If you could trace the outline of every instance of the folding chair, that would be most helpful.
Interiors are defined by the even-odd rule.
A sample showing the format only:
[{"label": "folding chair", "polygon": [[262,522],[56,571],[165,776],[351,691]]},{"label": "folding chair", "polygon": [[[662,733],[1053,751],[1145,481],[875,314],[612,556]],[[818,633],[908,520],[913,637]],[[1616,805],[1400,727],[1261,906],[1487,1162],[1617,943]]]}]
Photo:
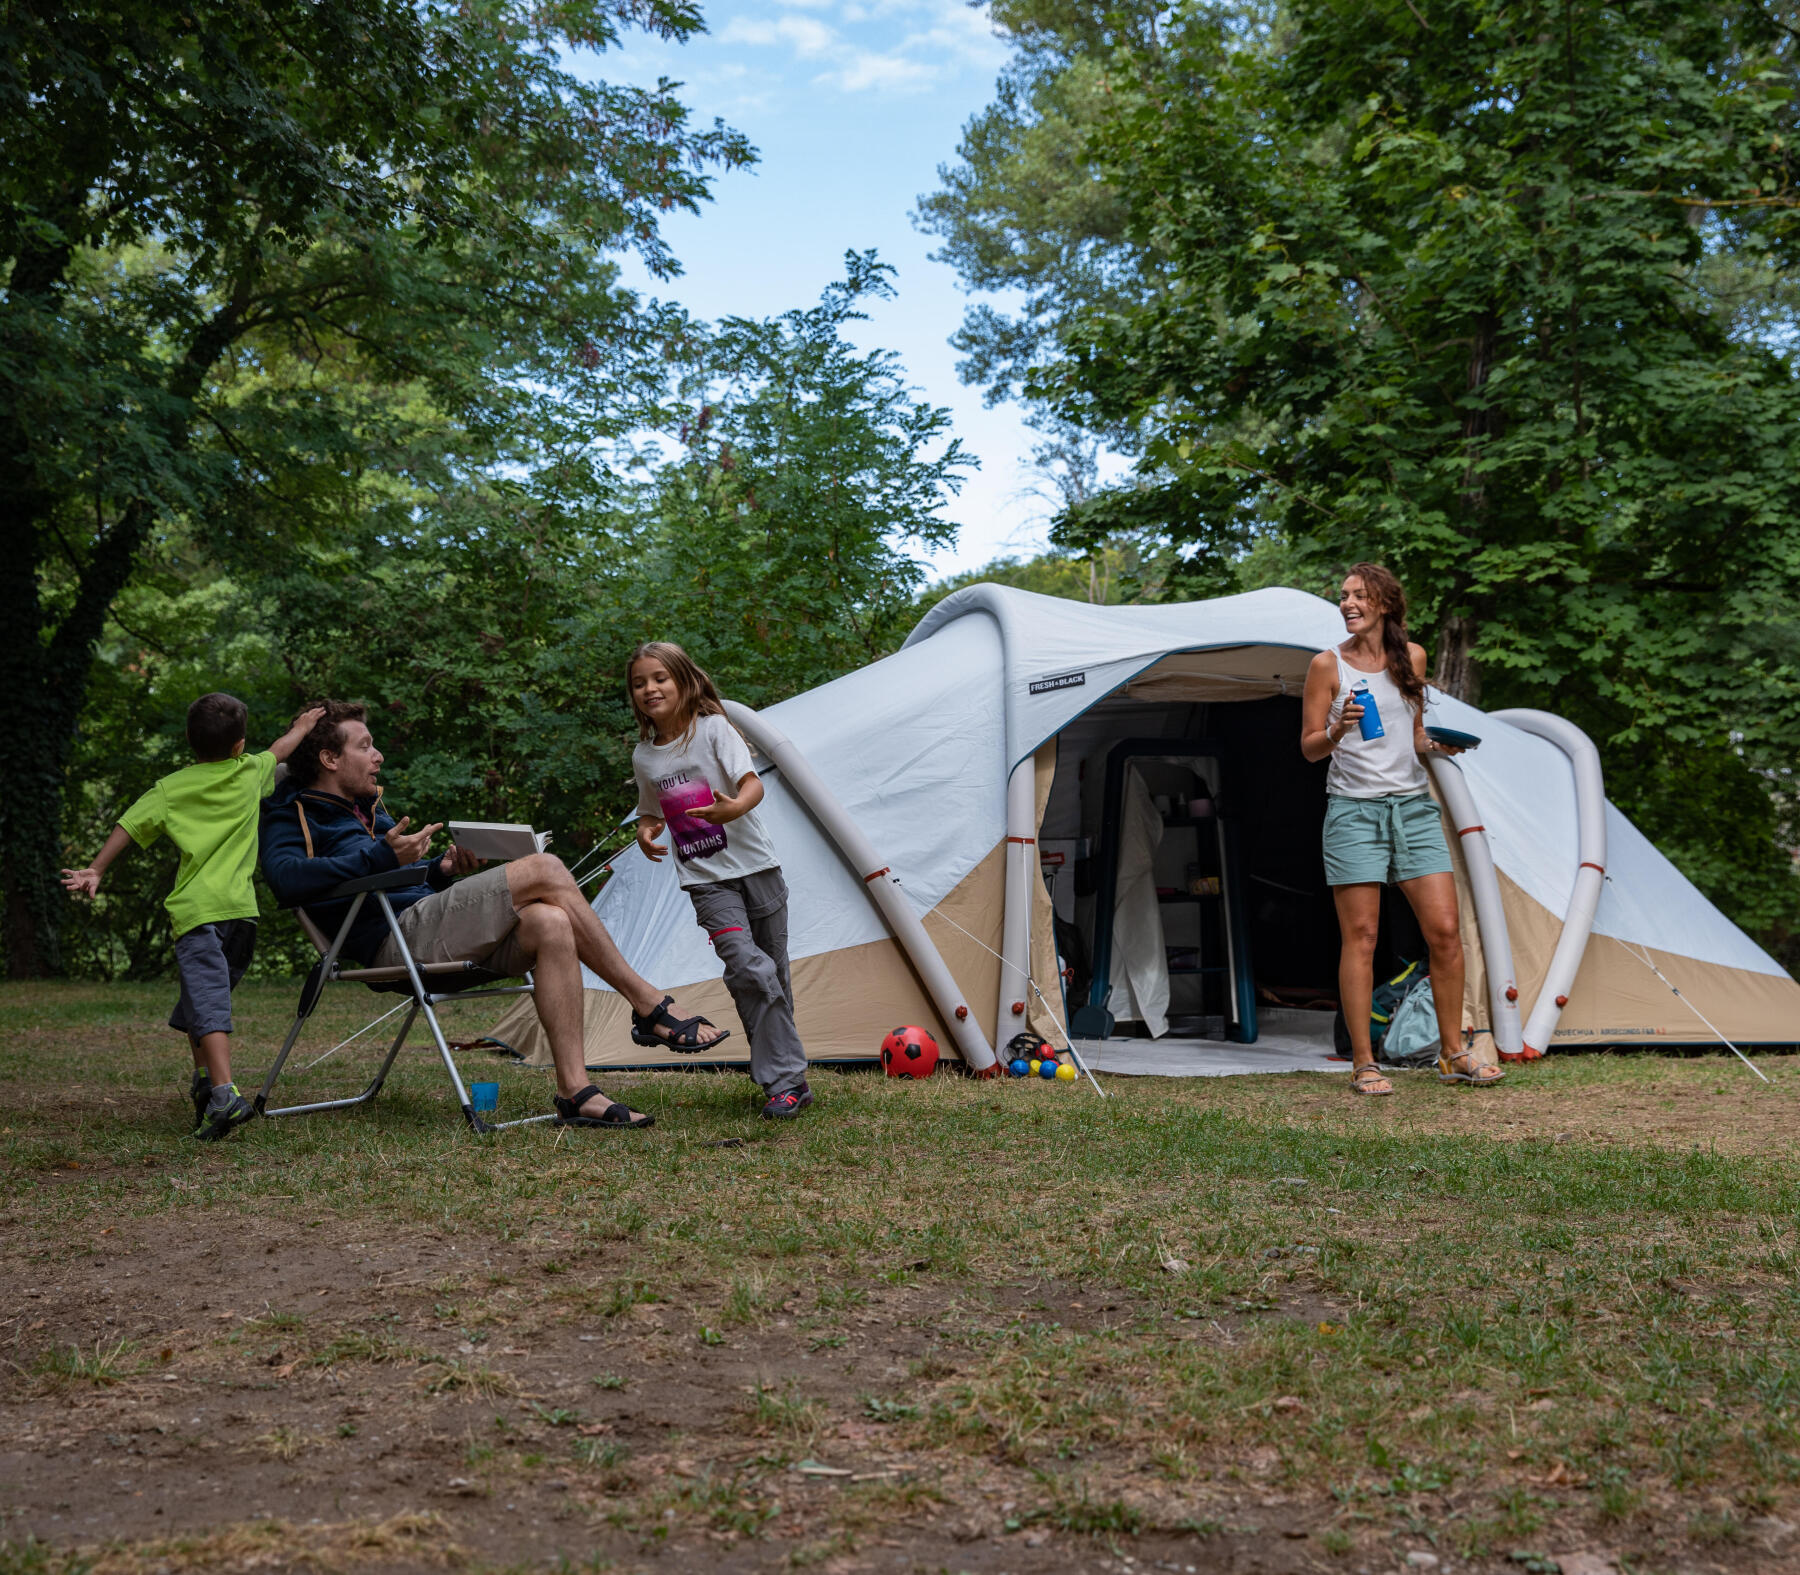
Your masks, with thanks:
[{"label": "folding chair", "polygon": [[[478,1134],[554,1119],[554,1113],[501,1122],[487,1122],[474,1110],[434,1008],[443,1002],[532,993],[533,984],[496,985],[505,976],[488,971],[472,960],[421,964],[413,957],[386,892],[419,884],[417,869],[403,868],[341,883],[324,895],[324,900],[353,899],[335,937],[329,940],[301,906],[291,911],[322,956],[304,981],[296,1017],[253,1103],[258,1115],[276,1117],[350,1108],[370,1102],[379,1093],[417,1017],[422,1011],[469,1128]],[[362,1092],[351,1097],[271,1108],[267,1103],[287,1059],[328,984],[361,984],[374,990],[407,994],[406,1015],[374,1078]],[[364,901],[372,895],[381,908],[402,960],[397,967],[340,968],[338,958]],[[349,1037],[353,1040],[400,1009],[398,1005]],[[427,976],[441,987],[427,988]]]}]

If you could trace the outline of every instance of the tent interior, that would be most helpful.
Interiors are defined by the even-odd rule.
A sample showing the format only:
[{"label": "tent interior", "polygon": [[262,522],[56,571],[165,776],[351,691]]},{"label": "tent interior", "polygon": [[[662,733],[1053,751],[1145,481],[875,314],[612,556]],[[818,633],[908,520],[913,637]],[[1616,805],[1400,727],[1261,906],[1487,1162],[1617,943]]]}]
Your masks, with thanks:
[{"label": "tent interior", "polygon": [[[1326,1034],[1337,1005],[1338,923],[1318,852],[1326,804],[1324,763],[1308,763],[1299,755],[1300,690],[1310,652],[1264,647],[1170,656],[1071,722],[1057,735],[1054,778],[1038,834],[1039,859],[1056,914],[1055,933],[1073,1031],[1082,1039],[1136,1036],[1256,1040],[1259,1006],[1319,1011]],[[1406,900],[1387,891],[1375,976],[1389,977],[1425,951]],[[1106,982],[1095,992],[1096,963]]]}]

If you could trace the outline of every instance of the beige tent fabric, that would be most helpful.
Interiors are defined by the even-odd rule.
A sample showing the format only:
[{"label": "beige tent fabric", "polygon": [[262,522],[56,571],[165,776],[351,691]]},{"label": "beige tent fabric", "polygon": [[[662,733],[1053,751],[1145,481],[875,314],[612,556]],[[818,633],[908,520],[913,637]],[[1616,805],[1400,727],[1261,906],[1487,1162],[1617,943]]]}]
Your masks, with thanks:
[{"label": "beige tent fabric", "polygon": [[[928,1028],[946,1056],[955,1057],[954,1043],[897,943],[889,939],[795,960],[791,967],[798,1029],[811,1059],[872,1058],[889,1029],[914,1023]],[[1000,842],[923,922],[970,1006],[983,1020],[990,1019],[998,987],[998,959],[944,920],[943,914],[997,950],[999,943],[1006,843]],[[637,1045],[630,1040],[630,1010],[616,992],[584,991],[584,1034],[587,1064],[696,1066],[746,1059],[746,1037],[722,979],[658,982],[662,989],[674,995],[684,1012],[703,1014],[734,1035],[717,1056],[682,1056]],[[537,1065],[549,1065],[549,1049],[529,998],[519,997],[491,1032]]]},{"label": "beige tent fabric", "polygon": [[[792,967],[800,1032],[812,1059],[871,1058],[887,1030],[907,1023],[926,1026],[948,1058],[955,1055],[954,1043],[897,943],[887,939],[797,960]],[[1641,951],[1609,937],[1593,935],[1552,1046],[1663,1041],[1706,1043],[1714,1038],[1705,1025],[1645,964]],[[993,1024],[1000,948],[1006,843],[997,845],[922,922],[998,1053],[1019,1028],[1018,1020]],[[1650,951],[1654,963],[1727,1037],[1744,1042],[1800,1042],[1800,982]],[[585,992],[587,1064],[696,1066],[745,1058],[745,1036],[721,979],[663,984],[686,1010],[701,1012],[735,1035],[720,1056],[679,1056],[632,1044],[626,1004],[612,992]],[[1500,872],[1522,1014],[1530,1011],[1560,936],[1562,916],[1551,913]],[[1484,960],[1460,840],[1446,814],[1444,823],[1456,880],[1466,971],[1463,1019],[1466,1028],[1489,1023]],[[1037,985],[1058,1016],[1062,1013],[1049,894],[1040,880],[1033,887],[1031,970]],[[539,1065],[549,1064],[548,1048],[528,998],[518,998],[492,1032]],[[1037,820],[1040,825],[1054,776],[1055,744],[1051,740],[1035,756]],[[1060,1044],[1062,1032],[1033,992],[1022,1015],[1034,1031]],[[1492,1035],[1484,1029],[1474,1040],[1479,1059],[1497,1061]]]},{"label": "beige tent fabric", "polygon": [[[1670,1039],[1696,1043],[1717,1042],[1705,1022],[1650,969],[1646,957],[1727,1037],[1740,1042],[1800,1042],[1800,984],[1787,975],[1765,975],[1644,948],[1597,934],[1590,936],[1577,977],[1552,1039],[1552,1047]],[[1533,900],[1502,872],[1499,877],[1519,979],[1521,1008],[1528,1010],[1536,999],[1561,931],[1562,919]]]},{"label": "beige tent fabric", "polygon": [[[1646,955],[1729,1038],[1746,1042],[1800,1042],[1800,983],[1785,975],[1764,975],[1632,946],[1611,937],[1591,935],[1575,983],[1552,1040],[1552,1047],[1638,1042],[1660,1038],[1705,1043],[1715,1038],[1698,1016],[1659,979],[1644,960]],[[1502,871],[1497,873],[1512,952],[1521,1016],[1530,1015],[1562,932],[1562,917],[1545,908]],[[1466,973],[1463,1019],[1465,1027],[1487,1024],[1490,1015],[1485,965],[1460,837],[1446,812],[1444,825],[1456,879]],[[1491,1033],[1478,1032],[1474,1043],[1481,1060],[1498,1060]]]},{"label": "beige tent fabric", "polygon": [[[890,939],[800,959],[792,964],[797,1026],[811,1059],[873,1057],[888,1030],[913,1023],[927,1027],[947,1057],[956,1056],[955,1044],[898,944]],[[1061,1044],[1061,1031],[1033,994],[1021,1021],[1009,1019],[997,1036],[992,1021],[998,986],[1002,934],[1006,843],[998,844],[922,922],[997,1051],[1026,1024],[1045,1038]],[[629,1011],[620,996],[608,991],[585,991],[584,1035],[588,1065],[706,1065],[746,1058],[745,1034],[721,979],[661,985],[687,1011],[703,1014],[734,1034],[718,1056],[681,1056],[632,1043]],[[1031,971],[1041,991],[1060,1016],[1061,1002],[1053,939],[1053,908],[1040,880],[1033,887]],[[538,1065],[549,1065],[549,1049],[529,999],[520,997],[491,1032]],[[1037,824],[1041,822],[1055,772],[1055,741],[1040,748],[1034,761]]]},{"label": "beige tent fabric", "polygon": [[1134,700],[1231,702],[1300,693],[1315,651],[1283,646],[1239,646],[1228,648],[1170,654],[1128,682],[1124,689],[1125,696]]}]

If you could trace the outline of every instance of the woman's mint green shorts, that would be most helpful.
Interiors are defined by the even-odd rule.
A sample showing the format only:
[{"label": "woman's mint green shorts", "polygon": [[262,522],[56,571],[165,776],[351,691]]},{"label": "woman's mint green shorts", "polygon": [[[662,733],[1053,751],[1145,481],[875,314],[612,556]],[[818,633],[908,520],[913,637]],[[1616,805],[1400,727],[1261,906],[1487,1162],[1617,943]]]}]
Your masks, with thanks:
[{"label": "woman's mint green shorts", "polygon": [[1432,874],[1451,873],[1452,866],[1438,805],[1428,792],[1363,799],[1329,794],[1323,832],[1324,866],[1329,886],[1367,883],[1397,883]]}]

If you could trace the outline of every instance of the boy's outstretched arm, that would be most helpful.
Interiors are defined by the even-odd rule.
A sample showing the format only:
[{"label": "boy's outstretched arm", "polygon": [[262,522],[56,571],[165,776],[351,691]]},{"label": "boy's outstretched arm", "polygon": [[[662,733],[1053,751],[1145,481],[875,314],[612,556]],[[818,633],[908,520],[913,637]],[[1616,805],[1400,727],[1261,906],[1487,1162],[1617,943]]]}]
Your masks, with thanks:
[{"label": "boy's outstretched arm", "polygon": [[132,844],[132,839],[122,826],[116,825],[91,865],[81,870],[63,869],[63,888],[74,895],[93,897],[97,892],[104,872],[122,851]]},{"label": "boy's outstretched arm", "polygon": [[285,762],[324,712],[324,706],[315,706],[299,714],[285,734],[272,743],[268,751],[279,762]]}]

